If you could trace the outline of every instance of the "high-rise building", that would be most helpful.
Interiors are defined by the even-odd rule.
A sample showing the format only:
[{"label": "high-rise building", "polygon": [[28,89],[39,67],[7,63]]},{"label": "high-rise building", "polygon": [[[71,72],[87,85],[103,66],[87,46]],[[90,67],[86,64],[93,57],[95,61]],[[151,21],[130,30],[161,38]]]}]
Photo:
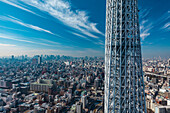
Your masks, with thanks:
[{"label": "high-rise building", "polygon": [[12,88],[12,82],[10,81],[4,80],[0,80],[0,88]]},{"label": "high-rise building", "polygon": [[81,97],[81,101],[83,104],[83,109],[85,109],[87,105],[88,101],[87,96],[85,95]]},{"label": "high-rise building", "polygon": [[14,60],[14,55],[13,56],[12,54],[11,59]]},{"label": "high-rise building", "polygon": [[138,0],[107,0],[106,15],[106,30],[105,53],[105,100],[104,104],[105,108],[105,113],[140,113],[147,112],[145,102],[144,83],[142,67],[141,45],[140,42],[139,19],[138,12],[139,12],[138,7]]},{"label": "high-rise building", "polygon": [[170,66],[170,58],[168,61],[168,66]]},{"label": "high-rise building", "polygon": [[82,67],[84,67],[84,60],[82,60]]},{"label": "high-rise building", "polygon": [[42,57],[40,56],[38,56],[38,64],[41,64],[42,62]]},{"label": "high-rise building", "polygon": [[83,113],[83,104],[80,102],[79,101],[76,105],[76,113]]}]

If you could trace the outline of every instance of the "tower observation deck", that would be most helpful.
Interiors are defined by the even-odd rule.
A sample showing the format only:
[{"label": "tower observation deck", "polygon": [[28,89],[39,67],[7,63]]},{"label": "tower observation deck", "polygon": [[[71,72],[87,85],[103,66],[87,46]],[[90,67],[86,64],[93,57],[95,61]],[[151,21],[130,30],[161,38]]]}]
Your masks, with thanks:
[{"label": "tower observation deck", "polygon": [[138,0],[105,0],[107,1],[106,12],[106,30],[105,53],[105,93],[104,112],[107,113],[146,113],[145,95],[144,90],[145,87],[144,84],[142,65],[141,45],[140,38],[139,24],[138,7]]}]

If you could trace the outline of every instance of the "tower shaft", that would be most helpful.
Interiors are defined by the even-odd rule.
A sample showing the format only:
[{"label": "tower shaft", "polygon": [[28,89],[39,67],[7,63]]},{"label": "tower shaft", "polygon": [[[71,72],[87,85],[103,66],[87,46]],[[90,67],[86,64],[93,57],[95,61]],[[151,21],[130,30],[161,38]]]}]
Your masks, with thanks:
[{"label": "tower shaft", "polygon": [[141,113],[146,112],[144,85],[142,66],[141,44],[140,43],[139,21],[138,10],[138,0],[107,0],[106,13],[106,30],[105,53],[105,106],[105,113]]}]

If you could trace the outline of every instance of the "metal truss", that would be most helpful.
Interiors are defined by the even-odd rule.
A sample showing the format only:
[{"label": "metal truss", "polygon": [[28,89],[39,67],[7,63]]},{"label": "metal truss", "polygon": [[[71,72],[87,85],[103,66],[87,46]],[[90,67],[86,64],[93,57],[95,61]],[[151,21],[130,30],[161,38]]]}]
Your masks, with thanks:
[{"label": "metal truss", "polygon": [[106,13],[106,30],[105,53],[105,105],[104,112],[107,113],[146,113],[145,97],[144,88],[144,83],[142,67],[142,58],[141,51],[140,36],[139,27],[138,4],[138,0],[107,0]]}]

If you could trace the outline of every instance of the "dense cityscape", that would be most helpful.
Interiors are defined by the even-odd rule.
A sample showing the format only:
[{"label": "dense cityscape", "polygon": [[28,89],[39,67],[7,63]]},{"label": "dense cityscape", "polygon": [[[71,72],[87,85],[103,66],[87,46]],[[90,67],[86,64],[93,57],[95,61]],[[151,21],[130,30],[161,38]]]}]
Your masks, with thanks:
[{"label": "dense cityscape", "polygon": [[146,97],[146,104],[148,111],[148,113],[170,113],[170,78],[170,58],[169,60],[167,59],[162,60],[161,58],[157,58],[159,59],[154,59],[144,60],[143,63],[143,69],[145,77],[144,76],[145,86],[145,92],[147,96]]},{"label": "dense cityscape", "polygon": [[104,83],[103,85],[104,77],[104,58],[94,57],[77,58],[62,56],[39,56],[37,55],[32,58],[28,58],[27,56],[16,57],[12,56],[11,58],[4,58],[0,59],[0,88],[1,86],[0,95],[0,112],[25,113],[66,113],[64,112],[73,113],[80,113],[91,112],[89,113],[98,112],[103,112],[103,107]]},{"label": "dense cityscape", "polygon": [[[41,56],[37,55],[31,58],[26,55],[24,56],[11,56],[11,58],[1,58],[0,61],[0,101],[0,112],[9,113],[41,113],[66,113],[64,112],[73,113],[103,113],[104,109],[103,105],[104,95],[104,58],[100,57],[83,57],[75,58],[75,57],[47,55]],[[156,112],[161,113],[170,113],[170,94],[169,89],[170,79],[170,59],[163,60],[159,59],[143,59],[143,66],[144,76],[146,99],[146,104],[148,113],[152,113]]]},{"label": "dense cityscape", "polygon": [[0,62],[0,113],[170,113],[170,54],[169,49],[170,37],[170,14],[169,5],[170,1],[166,0],[107,0],[30,0],[0,0]]}]

